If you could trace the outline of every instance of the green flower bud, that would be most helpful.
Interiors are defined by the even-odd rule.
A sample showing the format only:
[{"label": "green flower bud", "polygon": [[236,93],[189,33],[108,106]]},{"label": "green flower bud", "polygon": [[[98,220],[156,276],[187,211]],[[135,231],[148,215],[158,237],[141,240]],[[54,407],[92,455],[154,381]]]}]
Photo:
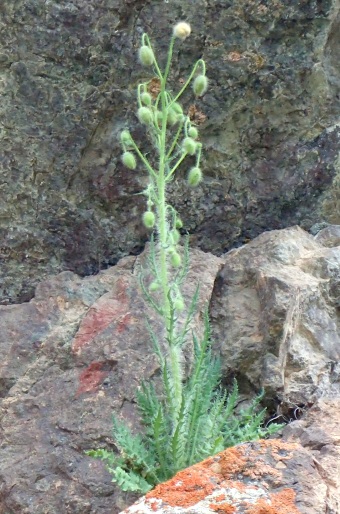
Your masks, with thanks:
[{"label": "green flower bud", "polygon": [[172,266],[176,268],[180,267],[182,261],[181,257],[179,253],[175,251],[175,252],[172,253],[171,258],[171,262]]},{"label": "green flower bud", "polygon": [[149,291],[152,292],[157,290],[161,287],[160,286],[159,282],[155,281],[153,281],[149,286]]},{"label": "green flower bud", "polygon": [[174,229],[171,232],[171,236],[173,244],[177,245],[180,239],[180,234],[178,230]]},{"label": "green flower bud", "polygon": [[148,107],[140,107],[138,110],[137,114],[139,119],[141,123],[148,125],[152,124],[153,119],[152,112]]},{"label": "green flower bud", "polygon": [[145,66],[150,66],[154,63],[155,57],[154,59],[154,54],[151,48],[145,45],[143,45],[139,50],[139,58],[141,63]]},{"label": "green flower bud", "polygon": [[178,116],[178,115],[173,108],[170,108],[168,112],[167,121],[170,126],[173,126],[179,121]]},{"label": "green flower bud", "polygon": [[186,39],[190,34],[191,32],[191,28],[189,24],[185,22],[180,22],[176,24],[173,29],[174,36],[182,40]]},{"label": "green flower bud", "polygon": [[178,297],[174,300],[173,304],[174,308],[178,311],[183,311],[185,306],[184,303],[183,299],[182,297]]},{"label": "green flower bud", "polygon": [[127,151],[123,153],[122,157],[122,161],[125,166],[130,169],[134,170],[136,167],[136,160],[134,154],[131,152]]},{"label": "green flower bud", "polygon": [[175,227],[178,229],[182,228],[183,227],[183,223],[181,219],[179,218],[177,218],[175,223]]},{"label": "green flower bud", "polygon": [[200,75],[195,78],[195,79],[193,83],[193,90],[195,95],[199,97],[204,95],[207,90],[208,86],[208,80],[206,76],[204,75]]},{"label": "green flower bud", "polygon": [[123,130],[120,135],[120,139],[122,144],[128,145],[130,144],[132,139],[129,131],[127,130]]},{"label": "green flower bud", "polygon": [[155,223],[155,216],[153,212],[151,211],[146,211],[143,215],[143,222],[146,228],[150,229],[154,227]]},{"label": "green flower bud", "polygon": [[194,155],[196,151],[197,145],[197,144],[192,138],[188,137],[183,140],[183,142],[182,147],[184,151],[188,153],[190,155]]},{"label": "green flower bud", "polygon": [[140,95],[140,99],[143,104],[147,106],[150,106],[152,102],[152,98],[150,94],[148,92],[144,92]]},{"label": "green flower bud", "polygon": [[177,114],[181,114],[181,115],[183,114],[183,110],[181,106],[178,102],[174,102],[171,107]]},{"label": "green flower bud", "polygon": [[192,187],[196,187],[201,181],[203,177],[201,169],[198,167],[194,167],[190,169],[188,176],[188,185]]},{"label": "green flower bud", "polygon": [[188,131],[188,135],[194,139],[197,139],[198,135],[198,130],[194,127],[190,127]]}]

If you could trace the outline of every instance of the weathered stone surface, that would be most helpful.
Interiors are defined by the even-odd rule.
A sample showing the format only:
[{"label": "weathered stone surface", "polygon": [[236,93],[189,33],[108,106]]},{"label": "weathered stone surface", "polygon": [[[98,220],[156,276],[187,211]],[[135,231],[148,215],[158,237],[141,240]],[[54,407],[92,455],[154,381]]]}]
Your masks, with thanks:
[{"label": "weathered stone surface", "polygon": [[[250,384],[254,387],[265,387],[268,400],[278,401],[291,418],[300,413],[300,409],[315,401],[319,396],[340,395],[340,313],[339,309],[340,293],[340,246],[331,246],[332,242],[338,243],[336,226],[332,232],[334,236],[330,237],[330,228],[314,238],[296,226],[288,229],[264,233],[248,244],[227,254],[225,264],[216,280],[211,307],[211,315],[214,337],[221,350],[226,374],[234,373],[245,388]],[[322,245],[324,239],[327,246]]]},{"label": "weathered stone surface", "polygon": [[243,444],[227,450],[198,464],[178,473],[173,479],[157,487],[129,508],[124,510],[124,514],[150,514],[154,513],[171,514],[213,514],[217,513],[234,514],[338,514],[340,509],[340,402],[339,398],[319,400],[303,420],[296,421],[284,429],[283,440],[274,439]]},{"label": "weathered stone surface", "polygon": [[[0,367],[0,434],[0,513],[12,514],[115,514],[132,502],[137,496],[122,494],[111,482],[111,477],[102,462],[86,456],[83,451],[92,448],[113,447],[111,413],[119,411],[130,424],[137,427],[134,399],[136,390],[143,379],[155,378],[157,384],[158,363],[152,351],[145,319],[149,319],[156,333],[161,334],[162,326],[155,314],[145,302],[140,290],[138,275],[145,256],[130,257],[121,260],[118,265],[100,274],[82,279],[73,273],[64,272],[40,284],[32,301],[23,305],[0,306],[0,352],[2,357]],[[202,323],[201,315],[210,297],[216,274],[223,262],[220,258],[194,251],[184,294],[185,299],[194,293],[198,280],[201,284],[199,309],[195,320],[195,328],[200,331]]]},{"label": "weathered stone surface", "polygon": [[[339,0],[288,2],[279,0],[259,1],[173,0],[169,1],[117,0],[2,0],[0,7],[0,146],[0,303],[11,303],[31,299],[35,285],[48,275],[67,269],[86,276],[116,262],[123,255],[139,253],[146,237],[139,221],[144,199],[134,195],[142,190],[145,176],[129,172],[121,166],[118,133],[128,124],[146,151],[144,132],[138,127],[135,115],[134,92],[138,80],[149,76],[136,63],[136,50],[142,31],[148,31],[162,53],[167,45],[167,35],[174,20],[187,19],[193,26],[192,36],[174,51],[175,66],[171,77],[175,89],[187,74],[194,60],[202,56],[207,60],[210,90],[190,108],[197,121],[201,123],[201,137],[205,148],[204,183],[195,191],[189,192],[183,184],[184,167],[171,188],[171,193],[192,236],[192,243],[217,254],[266,230],[298,223],[307,228],[321,220],[339,224],[340,180],[338,153],[339,141]],[[191,99],[187,97],[184,104],[189,109]]]}]

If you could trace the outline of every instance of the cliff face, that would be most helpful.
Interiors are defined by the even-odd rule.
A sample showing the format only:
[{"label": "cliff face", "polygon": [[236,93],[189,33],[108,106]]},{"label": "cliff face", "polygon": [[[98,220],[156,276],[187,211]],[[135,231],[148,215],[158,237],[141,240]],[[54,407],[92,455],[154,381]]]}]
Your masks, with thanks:
[{"label": "cliff face", "polygon": [[205,182],[190,196],[182,183],[185,167],[172,185],[172,194],[195,244],[205,251],[222,252],[268,229],[284,227],[296,223],[307,229],[320,220],[339,224],[339,128],[336,124],[339,118],[339,5],[337,0],[307,0],[293,4],[282,1],[173,0],[169,1],[76,0],[59,2],[52,0],[4,0],[0,7],[0,89],[1,99],[0,133],[1,141],[0,172],[0,299],[3,304],[31,299],[35,284],[49,274],[69,269],[85,276],[116,262],[123,255],[138,253],[146,238],[139,221],[144,199],[136,195],[143,187],[145,175],[128,171],[121,166],[118,133],[128,124],[139,141],[145,141],[144,132],[138,127],[135,115],[135,89],[138,81],[148,75],[136,62],[136,51],[143,31],[147,30],[160,52],[165,50],[173,21],[185,19],[192,24],[193,32],[189,39],[176,47],[172,78],[175,90],[196,59],[203,56],[207,63],[210,86],[208,93],[193,106],[188,95],[186,105],[200,126],[205,158],[204,164]]}]

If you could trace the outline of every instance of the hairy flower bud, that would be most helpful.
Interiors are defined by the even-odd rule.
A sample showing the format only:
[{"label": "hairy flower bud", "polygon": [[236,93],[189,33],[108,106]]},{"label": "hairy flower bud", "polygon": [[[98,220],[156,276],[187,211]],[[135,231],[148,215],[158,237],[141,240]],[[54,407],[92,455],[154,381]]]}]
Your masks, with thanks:
[{"label": "hairy flower bud", "polygon": [[195,79],[193,83],[193,88],[194,94],[198,97],[203,96],[207,90],[208,86],[208,80],[206,76],[204,75],[198,75]]},{"label": "hairy flower bud", "polygon": [[143,45],[139,50],[139,58],[142,65],[146,66],[150,66],[154,63],[155,57],[154,59],[154,54],[151,48],[145,45]]},{"label": "hairy flower bud", "polygon": [[155,223],[155,216],[153,212],[151,211],[146,211],[143,215],[143,222],[146,228],[150,229],[154,227]]},{"label": "hairy flower bud", "polygon": [[179,22],[174,26],[173,31],[174,36],[182,40],[186,39],[189,36],[191,32],[191,28],[189,24],[185,22]]},{"label": "hairy flower bud", "polygon": [[127,130],[123,130],[120,135],[120,139],[122,144],[124,145],[128,145],[131,144],[132,139],[129,131]]},{"label": "hairy flower bud", "polygon": [[181,219],[179,218],[177,218],[175,224],[176,229],[179,229],[183,227],[183,223]]},{"label": "hairy flower bud", "polygon": [[181,257],[179,253],[175,251],[175,252],[172,253],[171,258],[171,262],[172,266],[176,268],[180,267],[182,261]]},{"label": "hairy flower bud", "polygon": [[198,130],[194,127],[190,127],[188,131],[188,135],[194,139],[197,139],[198,135]]},{"label": "hairy flower bud", "polygon": [[188,153],[190,155],[194,155],[195,153],[197,148],[197,144],[192,138],[188,137],[183,140],[183,142],[182,147],[184,151]]},{"label": "hairy flower bud", "polygon": [[185,306],[184,303],[184,301],[182,297],[178,297],[174,300],[173,304],[174,308],[178,311],[183,311]]},{"label": "hairy flower bud", "polygon": [[178,115],[173,108],[170,108],[168,112],[167,121],[170,126],[173,126],[179,121],[178,116]]},{"label": "hairy flower bud", "polygon": [[149,286],[149,291],[152,292],[157,290],[161,287],[160,286],[159,282],[155,281],[153,281]]},{"label": "hairy flower bud", "polygon": [[175,245],[179,243],[180,238],[180,234],[178,230],[177,229],[173,229],[171,232],[172,240]]},{"label": "hairy flower bud", "polygon": [[136,167],[136,160],[134,154],[131,152],[127,151],[123,153],[122,157],[122,161],[125,166],[130,169],[134,170]]},{"label": "hairy flower bud", "polygon": [[181,106],[178,102],[174,102],[171,106],[171,107],[177,114],[181,114],[181,115],[183,114],[183,110]]},{"label": "hairy flower bud", "polygon": [[198,167],[192,167],[189,172],[187,182],[188,180],[188,185],[192,187],[196,187],[201,181],[203,177],[201,169]]},{"label": "hairy flower bud", "polygon": [[141,102],[145,105],[148,106],[150,106],[152,102],[152,98],[150,94],[147,92],[143,92],[140,97]]},{"label": "hairy flower bud", "polygon": [[151,124],[153,120],[152,111],[147,107],[140,107],[138,110],[137,114],[139,119],[141,123],[148,125],[150,125]]}]

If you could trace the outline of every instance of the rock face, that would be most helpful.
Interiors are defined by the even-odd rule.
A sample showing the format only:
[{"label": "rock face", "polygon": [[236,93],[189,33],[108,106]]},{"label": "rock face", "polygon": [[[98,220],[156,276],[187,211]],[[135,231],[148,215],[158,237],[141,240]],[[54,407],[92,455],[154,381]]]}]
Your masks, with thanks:
[{"label": "rock face", "polygon": [[213,336],[221,350],[226,374],[235,373],[242,384],[266,389],[268,400],[281,403],[277,414],[288,413],[288,418],[300,415],[303,409],[323,395],[340,396],[340,260],[339,227],[335,226],[321,231],[315,239],[297,227],[265,233],[243,247],[227,253],[225,264],[216,279],[211,306],[211,316],[213,328]]},{"label": "rock face", "polygon": [[[136,497],[118,492],[103,463],[86,456],[85,450],[98,447],[114,448],[110,412],[119,412],[132,427],[139,429],[134,404],[135,392],[143,379],[154,379],[157,385],[158,364],[150,349],[149,335],[145,323],[147,317],[157,333],[161,333],[162,325],[141,294],[138,277],[145,265],[145,253],[138,257],[126,257],[115,266],[95,276],[81,278],[71,272],[65,272],[40,283],[33,300],[28,303],[0,307],[0,398],[1,402],[0,433],[0,512],[7,514],[116,514],[134,501]],[[198,251],[192,251],[191,266],[183,297],[190,297],[200,281],[199,313],[195,319],[195,330],[200,332],[204,305],[210,301],[217,350],[222,352],[226,380],[230,378],[230,371],[238,377],[243,394],[250,384],[253,388],[265,387],[268,405],[275,398],[283,405],[285,418],[303,418],[291,424],[283,431],[288,446],[281,442],[251,443],[225,453],[249,464],[262,462],[260,476],[246,475],[237,468],[230,469],[228,480],[238,481],[237,487],[229,491],[229,500],[261,502],[256,514],[292,514],[296,511],[273,510],[283,499],[306,514],[338,514],[339,510],[339,457],[339,390],[340,376],[338,367],[339,307],[339,247],[332,246],[338,239],[339,227],[328,227],[314,238],[296,227],[262,235],[247,245],[226,255],[223,259]],[[227,500],[214,498],[215,511],[235,512],[217,507]],[[319,498],[310,496],[310,484],[314,484]],[[301,292],[297,309],[297,288]],[[313,402],[317,402],[310,411],[307,406]]]},{"label": "rock face", "polygon": [[119,132],[128,125],[146,152],[145,134],[137,124],[134,99],[137,82],[149,76],[136,63],[136,51],[142,32],[147,30],[161,54],[165,49],[173,20],[187,19],[193,26],[192,36],[183,44],[176,46],[171,79],[175,90],[189,71],[194,61],[201,56],[207,61],[211,89],[193,105],[188,97],[183,100],[199,127],[205,151],[204,182],[195,192],[189,192],[183,184],[184,166],[171,187],[171,194],[192,236],[192,244],[218,254],[267,230],[297,223],[308,229],[317,221],[339,222],[340,177],[338,156],[339,136],[339,71],[338,62],[339,4],[337,0],[290,2],[274,0],[268,2],[248,1],[173,0],[169,2],[156,0],[72,0],[64,3],[54,0],[2,0],[0,7],[0,89],[1,99],[0,214],[0,302],[4,304],[30,300],[36,283],[50,274],[69,269],[84,277],[115,263],[124,255],[138,253],[147,238],[139,223],[144,201],[138,194],[145,185],[145,175],[128,172],[120,163]]},{"label": "rock face", "polygon": [[[85,449],[113,446],[111,413],[120,412],[131,425],[137,427],[134,399],[136,390],[143,380],[153,377],[157,381],[158,363],[151,350],[150,338],[145,319],[149,319],[156,333],[161,334],[162,327],[155,314],[145,302],[139,286],[138,273],[144,258],[127,257],[116,266],[98,275],[82,279],[71,272],[64,272],[40,284],[32,301],[23,305],[0,306],[0,348],[2,359],[0,367],[1,430],[0,464],[0,512],[7,514],[114,514],[134,501],[135,496],[121,493],[111,482],[111,477],[102,463],[85,455]],[[192,254],[191,268],[183,297],[191,297],[200,281],[199,311],[194,323],[198,332],[202,324],[202,314],[210,297],[215,277],[223,262],[220,258],[197,251]]]},{"label": "rock face", "polygon": [[340,400],[319,400],[303,421],[295,421],[284,429],[283,440],[274,439],[243,444],[226,450],[200,463],[180,472],[171,480],[158,486],[128,509],[124,510],[124,514],[151,514],[155,513],[170,514],[214,514],[218,513],[235,514],[338,514],[340,510]]}]

